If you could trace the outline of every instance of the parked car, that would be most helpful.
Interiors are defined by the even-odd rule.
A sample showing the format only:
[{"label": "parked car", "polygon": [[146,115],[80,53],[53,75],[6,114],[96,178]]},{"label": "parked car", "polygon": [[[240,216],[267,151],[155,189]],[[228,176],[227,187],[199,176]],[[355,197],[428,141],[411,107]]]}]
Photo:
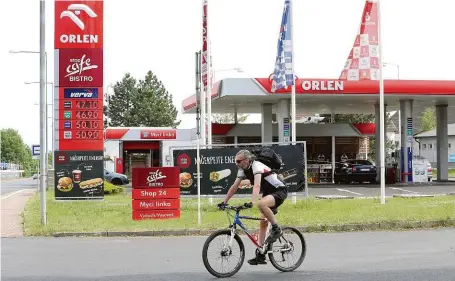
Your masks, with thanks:
[{"label": "parked car", "polygon": [[104,172],[105,180],[115,185],[124,185],[129,183],[129,180],[127,176],[123,174],[112,172],[105,169]]},{"label": "parked car", "polygon": [[365,182],[376,183],[377,170],[374,164],[368,160],[354,159],[350,159],[343,162],[339,162],[335,164],[334,178],[334,182],[337,184],[343,182],[349,184],[352,182]]}]

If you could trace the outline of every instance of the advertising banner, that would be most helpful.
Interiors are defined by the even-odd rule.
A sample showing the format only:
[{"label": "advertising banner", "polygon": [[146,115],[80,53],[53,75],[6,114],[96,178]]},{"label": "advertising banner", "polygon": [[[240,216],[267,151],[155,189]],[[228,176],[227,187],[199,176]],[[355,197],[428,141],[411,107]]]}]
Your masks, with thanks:
[{"label": "advertising banner", "polygon": [[180,169],[177,167],[153,167],[149,168],[133,168],[132,173],[132,220],[159,219],[165,219],[180,218],[180,200],[179,177]]},{"label": "advertising banner", "polygon": [[[238,169],[235,162],[235,156],[237,152],[245,148],[224,147],[209,149],[200,149],[200,165],[201,173],[200,177],[201,187],[201,194],[226,194],[231,185],[233,184],[237,176]],[[298,191],[303,186],[305,181],[304,174],[304,149],[303,145],[298,144],[296,145],[275,146],[270,147],[281,156],[285,166],[280,170],[279,175],[282,176],[290,192]],[[182,195],[192,194],[193,195],[197,194],[197,166],[196,149],[173,150],[174,167],[180,167],[180,190]],[[239,186],[238,194],[252,194],[252,183]],[[253,147],[248,147],[248,149],[253,149]]]},{"label": "advertising banner", "polygon": [[55,166],[55,199],[58,200],[91,199],[104,199],[104,178],[103,151],[56,151]]},{"label": "advertising banner", "polygon": [[[59,72],[58,79],[55,84],[59,87],[103,87],[103,49],[62,49],[55,52],[58,56]],[[101,94],[100,99],[104,96]]]}]

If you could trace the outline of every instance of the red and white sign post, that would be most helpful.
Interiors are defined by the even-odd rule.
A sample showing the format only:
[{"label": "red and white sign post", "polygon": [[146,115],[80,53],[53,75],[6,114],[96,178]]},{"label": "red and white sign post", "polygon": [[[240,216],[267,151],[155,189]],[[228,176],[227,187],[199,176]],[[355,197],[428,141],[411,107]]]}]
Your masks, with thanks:
[{"label": "red and white sign post", "polygon": [[132,173],[132,220],[157,219],[163,219],[180,218],[180,182],[179,175],[181,170],[177,167],[154,167],[150,168],[133,168]]}]

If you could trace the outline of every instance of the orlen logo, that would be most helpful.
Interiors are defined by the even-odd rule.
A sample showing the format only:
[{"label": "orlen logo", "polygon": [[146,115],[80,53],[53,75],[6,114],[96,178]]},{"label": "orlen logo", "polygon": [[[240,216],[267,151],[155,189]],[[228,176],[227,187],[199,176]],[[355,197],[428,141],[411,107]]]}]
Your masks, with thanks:
[{"label": "orlen logo", "polygon": [[102,48],[103,36],[103,1],[73,1],[55,1],[55,49],[70,48]]},{"label": "orlen logo", "polygon": [[66,73],[65,77],[69,77],[70,82],[71,81],[82,82],[89,82],[93,81],[93,77],[91,76],[87,76],[82,73],[86,72],[88,70],[98,68],[98,66],[96,65],[91,65],[91,61],[89,57],[88,59],[85,54],[80,58],[76,58],[70,59],[70,64],[66,69]]},{"label": "orlen logo", "polygon": [[155,172],[150,172],[149,175],[146,180],[148,185],[151,186],[155,187],[158,186],[163,186],[163,183],[161,182],[157,182],[161,179],[165,179],[166,178],[165,174],[164,176],[160,170],[156,170]]}]

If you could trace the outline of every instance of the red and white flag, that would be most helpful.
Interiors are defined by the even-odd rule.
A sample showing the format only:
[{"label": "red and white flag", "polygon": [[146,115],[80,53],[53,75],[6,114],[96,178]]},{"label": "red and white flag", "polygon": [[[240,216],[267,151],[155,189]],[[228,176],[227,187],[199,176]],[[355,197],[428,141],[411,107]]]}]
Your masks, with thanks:
[{"label": "red and white flag", "polygon": [[379,63],[378,40],[378,13],[376,0],[366,0],[361,22],[359,33],[356,36],[354,43],[339,79],[342,80],[352,80],[356,81],[363,80],[379,80],[379,75],[380,67]]}]

